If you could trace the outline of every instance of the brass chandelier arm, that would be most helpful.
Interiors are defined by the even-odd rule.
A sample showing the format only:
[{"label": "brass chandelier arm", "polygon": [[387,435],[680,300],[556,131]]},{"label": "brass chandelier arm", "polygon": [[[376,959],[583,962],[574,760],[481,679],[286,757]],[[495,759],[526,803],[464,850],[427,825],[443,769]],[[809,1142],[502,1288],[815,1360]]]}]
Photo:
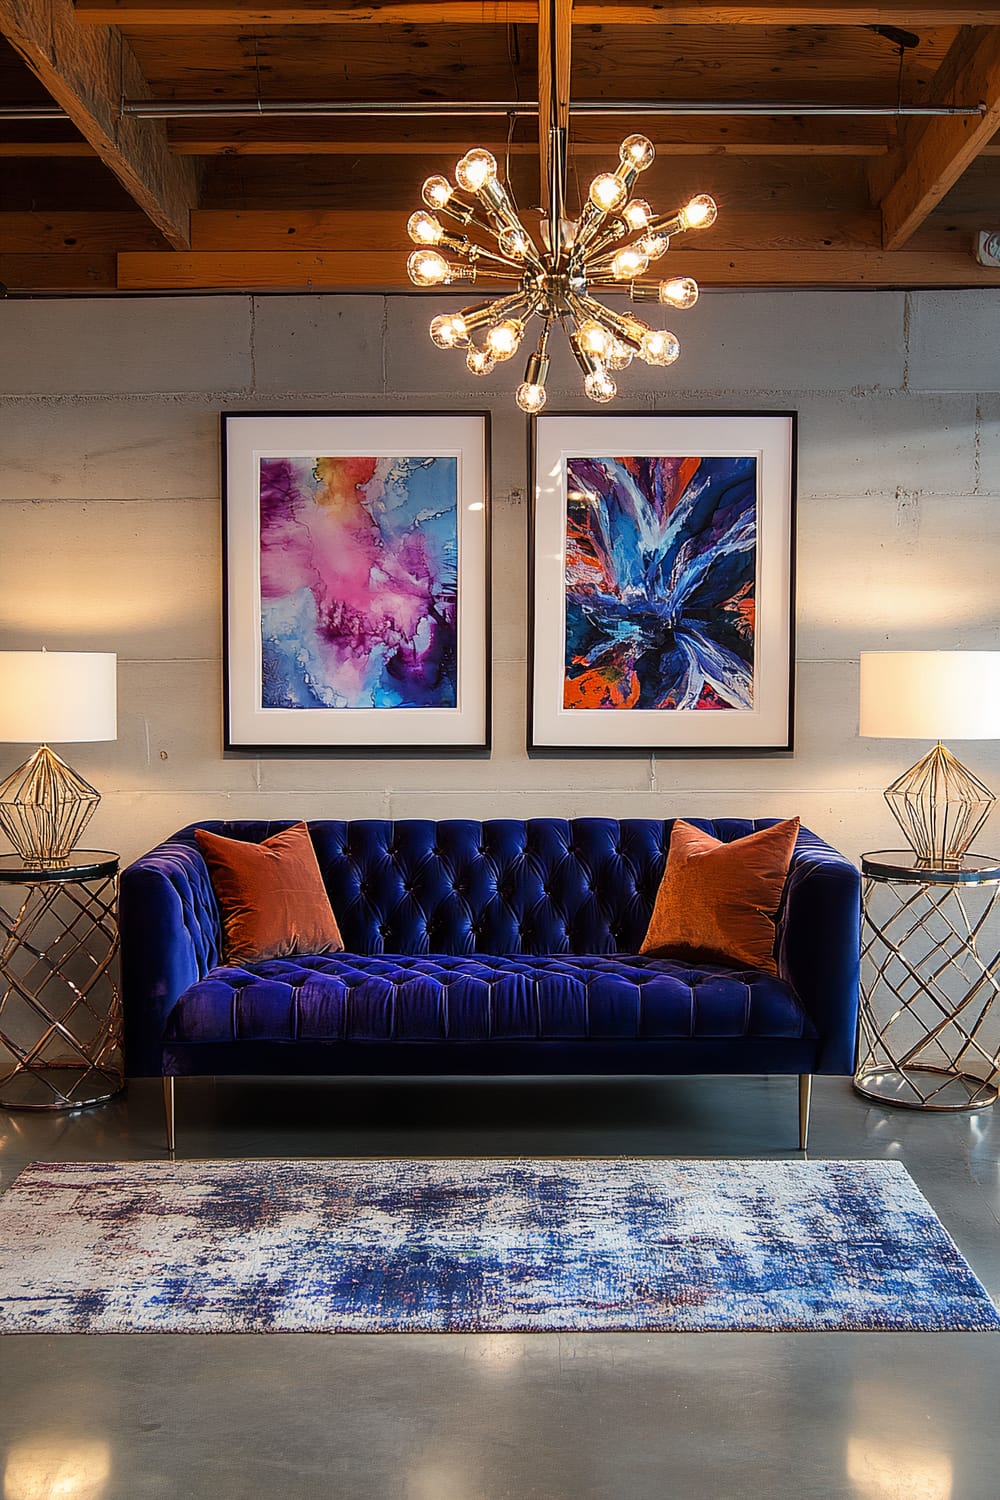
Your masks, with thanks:
[{"label": "brass chandelier arm", "polygon": [[482,260],[487,260],[494,264],[501,265],[508,268],[511,274],[520,277],[523,273],[523,265],[510,257],[471,242],[463,252],[473,263]]},{"label": "brass chandelier arm", "polygon": [[485,301],[463,309],[460,314],[470,334],[478,329],[498,322],[519,309],[525,299],[522,292],[508,294],[496,301]]},{"label": "brass chandelier arm", "polygon": [[[593,242],[590,253],[591,257],[599,256],[612,245],[619,245],[625,242],[634,232],[620,216],[614,216],[607,221],[604,231]],[[637,232],[644,233],[645,229]]]},{"label": "brass chandelier arm", "polygon": [[641,343],[643,330],[647,327],[639,319],[618,313],[589,297],[580,297],[577,302],[584,313],[602,323],[613,331],[618,338],[634,349],[638,349]]},{"label": "brass chandelier arm", "polygon": [[472,265],[472,269],[474,273],[473,279],[478,280],[482,278],[507,282],[520,280],[520,273],[516,268],[506,269],[497,269],[487,266]]}]

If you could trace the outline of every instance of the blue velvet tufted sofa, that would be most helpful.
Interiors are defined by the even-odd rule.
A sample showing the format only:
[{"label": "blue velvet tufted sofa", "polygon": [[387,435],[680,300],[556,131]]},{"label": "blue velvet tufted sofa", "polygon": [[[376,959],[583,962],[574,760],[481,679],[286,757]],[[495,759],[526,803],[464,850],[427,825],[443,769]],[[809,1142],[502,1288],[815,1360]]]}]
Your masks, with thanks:
[{"label": "blue velvet tufted sofa", "polygon": [[[849,1074],[853,1069],[859,964],[859,876],[854,866],[817,836],[801,830],[777,923],[777,977],[756,971],[638,956],[665,864],[672,821],[546,818],[523,821],[314,821],[309,829],[347,951],[227,967],[220,956],[220,917],[206,867],[189,826],[132,864],[121,876],[120,913],[128,1074],[163,1077],[169,1149],[174,1147],[174,1078],[187,1075],[788,1074],[799,1077],[800,1145],[805,1145],[812,1074]],[[289,822],[213,821],[198,825],[227,837],[260,842]],[[694,820],[696,825],[729,842],[776,820]]]}]

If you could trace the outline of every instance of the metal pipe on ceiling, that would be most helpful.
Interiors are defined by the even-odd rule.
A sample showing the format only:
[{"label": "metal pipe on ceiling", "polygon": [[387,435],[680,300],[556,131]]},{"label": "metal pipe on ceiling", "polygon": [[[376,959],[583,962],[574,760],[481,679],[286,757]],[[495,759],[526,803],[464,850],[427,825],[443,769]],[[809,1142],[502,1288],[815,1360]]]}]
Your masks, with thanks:
[{"label": "metal pipe on ceiling", "polygon": [[[121,116],[157,120],[178,120],[208,118],[399,118],[536,117],[538,105],[514,101],[471,101],[444,105],[434,102],[361,101],[347,102],[316,100],[175,101],[135,100],[122,102]],[[678,117],[687,116],[896,117],[983,116],[986,105],[857,105],[744,101],[612,101],[578,101],[570,106],[570,114],[581,116]],[[0,121],[25,122],[68,122],[69,117],[59,105],[0,104]]]}]

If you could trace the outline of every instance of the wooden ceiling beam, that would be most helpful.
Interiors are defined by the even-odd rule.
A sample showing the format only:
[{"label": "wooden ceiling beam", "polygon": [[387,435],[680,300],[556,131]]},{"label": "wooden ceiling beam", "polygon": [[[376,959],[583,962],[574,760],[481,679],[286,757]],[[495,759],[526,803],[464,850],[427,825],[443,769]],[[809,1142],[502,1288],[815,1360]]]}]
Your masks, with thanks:
[{"label": "wooden ceiling beam", "polygon": [[[410,291],[399,252],[349,249],[325,252],[187,252],[168,254],[129,251],[118,256],[118,289],[125,291],[208,290],[279,290],[305,292],[357,290]],[[1000,286],[1000,271],[980,267],[961,251],[884,252],[878,249],[801,251],[791,254],[774,249],[742,252],[680,251],[671,256],[671,273],[693,275],[704,287],[797,286],[835,287]]]},{"label": "wooden ceiling beam", "polygon": [[114,253],[78,254],[23,254],[2,252],[0,256],[0,281],[11,291],[37,292],[42,291],[57,292],[112,291],[116,290],[116,259]]},{"label": "wooden ceiling beam", "polygon": [[0,212],[0,246],[4,252],[28,255],[113,254],[120,250],[164,249],[164,239],[149,223],[145,215],[139,213],[89,212],[39,212]]},{"label": "wooden ceiling beam", "polygon": [[119,24],[128,29],[136,27],[234,26],[244,28],[359,24],[430,24],[444,22],[461,25],[536,24],[539,10],[537,0],[452,0],[318,0],[275,0],[274,4],[245,4],[238,0],[219,3],[210,0],[76,0],[79,19],[86,24]]},{"label": "wooden ceiling beam", "polygon": [[[791,120],[756,118],[729,120],[707,119],[646,123],[658,152],[672,156],[840,156],[874,157],[886,155],[895,143],[895,125],[885,120],[807,119]],[[212,156],[438,156],[458,158],[471,139],[467,127],[460,138],[391,139],[388,132],[374,136],[369,121],[367,138],[342,133],[335,122],[229,122],[176,123],[169,127],[170,148],[179,155]],[[570,142],[570,161],[588,158],[606,160],[609,169],[614,165],[621,133],[620,122],[600,134],[588,124],[573,124]],[[510,145],[494,130],[477,131],[476,141],[500,155],[535,156],[539,148],[534,140],[513,140]],[[54,146],[51,154],[65,154]],[[6,152],[0,141],[0,156]]]},{"label": "wooden ceiling beam", "polygon": [[[192,251],[197,252],[295,252],[387,251],[405,258],[410,248],[405,231],[405,216],[390,210],[317,210],[283,211],[199,210],[192,215]],[[766,210],[728,210],[713,227],[712,252],[873,250],[880,248],[881,219],[877,210],[835,214],[812,211],[783,212]],[[122,251],[163,249],[163,240],[140,213],[42,212],[0,212],[0,244],[4,253],[25,256],[92,256]],[[974,235],[985,224],[982,212],[952,213],[942,210],[931,216],[911,243],[911,251],[971,251]],[[657,270],[664,275],[673,268],[680,247]]]},{"label": "wooden ceiling beam", "polygon": [[899,148],[883,162],[873,166],[870,178],[874,199],[882,211],[884,249],[894,251],[906,244],[1000,127],[1000,28],[963,28],[940,68],[933,94],[943,102],[981,100],[987,108],[981,117],[938,117],[905,129]]},{"label": "wooden ceiling beam", "polygon": [[97,154],[93,146],[85,141],[59,142],[21,141],[12,142],[0,140],[0,158],[30,158],[93,157]]},{"label": "wooden ceiling beam", "polygon": [[[269,289],[310,290],[410,290],[401,273],[409,247],[400,216],[391,211],[197,211],[193,217],[193,253],[165,254],[144,217],[137,213],[0,213],[0,278],[16,291]],[[882,252],[879,248],[880,220],[876,210],[853,214],[764,210],[729,211],[715,228],[711,251],[679,243],[659,269],[663,274],[692,274],[707,285],[997,286],[997,275],[978,266],[971,256],[975,231],[982,226],[983,214],[938,212],[929,219],[904,252]],[[114,249],[123,253],[117,277]]]},{"label": "wooden ceiling beam", "polygon": [[72,0],[0,0],[0,31],[131,196],[171,245],[184,249],[189,243],[189,215],[197,200],[197,173],[193,163],[175,157],[170,151],[162,124],[118,117],[119,97],[150,97],[150,91],[137,62],[121,33],[112,26],[99,31],[77,27]]},{"label": "wooden ceiling beam", "polygon": [[[170,151],[183,156],[353,156],[458,158],[470,141],[467,121],[446,128],[439,122],[433,133],[405,121],[263,120],[170,121],[167,128]],[[704,118],[644,121],[644,126],[660,154],[668,156],[885,156],[896,143],[896,126],[892,120],[873,118]],[[570,144],[570,161],[593,158],[613,164],[621,134],[621,121],[584,119],[573,123]],[[94,148],[82,140],[0,140],[0,157],[65,157],[94,155]],[[503,126],[494,121],[476,134],[477,141],[502,156],[508,150]],[[535,157],[538,147],[532,130],[530,137],[512,140],[509,147],[511,157]]]},{"label": "wooden ceiling beam", "polygon": [[[196,210],[192,216],[192,251],[197,252],[296,252],[387,251],[405,259],[411,247],[405,230],[406,214],[387,210]],[[812,211],[783,212],[767,210],[726,211],[713,230],[713,250],[875,249],[879,247],[880,221],[877,210],[835,214]],[[87,254],[163,248],[163,240],[140,213],[22,212],[0,213],[0,244],[5,252],[24,254]],[[949,216],[949,224],[967,228],[967,216]],[[663,264],[662,275],[673,262],[673,253]]]},{"label": "wooden ceiling beam", "polygon": [[[399,256],[387,252],[376,262],[370,252],[348,252],[310,256],[277,253],[197,255],[186,252],[114,254],[91,252],[85,253],[0,254],[0,278],[14,293],[203,290],[370,290],[412,292],[412,288],[398,281]],[[872,287],[1000,287],[1000,272],[978,266],[967,253],[924,245],[921,232],[920,247],[899,252],[853,251],[800,252],[792,256],[771,250],[728,253],[691,251],[675,260],[677,271],[696,276],[704,287],[783,286]],[[675,329],[685,341],[680,314]]]},{"label": "wooden ceiling beam", "polygon": [[[349,206],[360,211],[391,207],[406,216],[419,200],[419,183],[430,173],[451,171],[455,157],[388,157],[373,170],[373,158],[305,157],[291,167],[282,157],[218,158],[208,160],[201,205],[210,209],[276,209],[292,213],[304,207],[335,210]],[[867,206],[866,161],[848,156],[812,157],[671,156],[662,151],[642,180],[643,196],[667,213],[698,192],[709,192],[720,206],[719,222],[732,210],[765,207],[770,211],[820,210],[834,215]],[[537,204],[537,174],[532,157],[513,157],[510,174],[519,204]],[[576,173],[571,170],[569,213],[577,209]],[[581,186],[586,187],[586,173],[580,173]]]},{"label": "wooden ceiling beam", "polygon": [[386,290],[412,289],[405,271],[405,257],[397,250],[346,249],[338,251],[310,252],[182,252],[167,255],[143,252],[128,252],[118,255],[118,286],[120,290],[186,290],[211,288],[215,290],[289,290],[305,292],[380,288]]},{"label": "wooden ceiling beam", "polygon": [[[401,257],[400,266],[411,248],[405,229],[405,215],[391,210],[199,210],[192,217],[192,248],[194,252],[279,251],[315,252],[392,251]],[[826,247],[878,249],[881,219],[875,209],[852,214],[809,211],[784,212],[765,209],[748,211],[728,211],[720,217],[712,231],[713,249],[819,250]],[[673,252],[662,264],[664,276],[673,267]]]},{"label": "wooden ceiling beam", "polygon": [[[119,24],[127,30],[135,28],[233,27],[245,28],[382,24],[535,25],[539,12],[537,0],[408,0],[387,0],[353,4],[340,0],[276,0],[271,4],[249,4],[236,0],[76,0],[77,16],[83,25]],[[698,25],[862,25],[877,24],[915,27],[1000,24],[1000,4],[995,0],[859,0],[669,0],[653,0],[646,4],[575,1],[572,23],[579,27]]]}]

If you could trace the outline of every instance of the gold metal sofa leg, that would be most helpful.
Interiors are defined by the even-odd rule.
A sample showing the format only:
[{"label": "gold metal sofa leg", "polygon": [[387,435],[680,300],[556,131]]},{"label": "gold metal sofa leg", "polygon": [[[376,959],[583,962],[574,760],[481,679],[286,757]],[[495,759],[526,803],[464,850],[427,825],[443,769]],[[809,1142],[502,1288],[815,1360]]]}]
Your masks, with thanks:
[{"label": "gold metal sofa leg", "polygon": [[812,1086],[813,1079],[811,1075],[799,1075],[799,1149],[804,1151],[807,1146]]},{"label": "gold metal sofa leg", "polygon": [[165,1116],[167,1151],[173,1157],[175,1150],[175,1078],[171,1077],[163,1077],[163,1097]]}]

